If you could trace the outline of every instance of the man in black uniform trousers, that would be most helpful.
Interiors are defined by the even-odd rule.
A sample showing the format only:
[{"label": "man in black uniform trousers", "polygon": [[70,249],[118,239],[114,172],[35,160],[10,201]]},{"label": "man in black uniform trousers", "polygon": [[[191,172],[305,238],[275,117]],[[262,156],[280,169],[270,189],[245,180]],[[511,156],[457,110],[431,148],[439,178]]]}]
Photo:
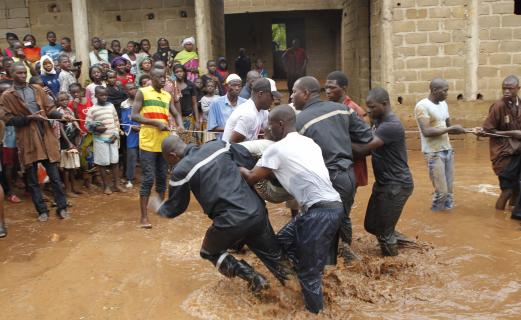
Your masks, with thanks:
[{"label": "man in black uniform trousers", "polygon": [[279,281],[283,282],[287,279],[285,267],[282,263],[283,255],[268,218],[264,201],[249,186],[241,176],[239,166],[250,168],[255,167],[255,161],[246,148],[240,145],[231,145],[223,141],[211,141],[200,146],[192,144],[186,145],[178,136],[169,136],[162,144],[162,153],[168,163],[175,166],[170,180],[169,197],[158,209],[158,214],[165,217],[173,218],[183,213],[189,205],[191,191],[195,195],[203,210],[213,221],[205,236],[200,253],[201,257],[211,261],[224,276],[231,277],[237,276],[247,281],[251,290],[255,293],[269,287],[265,277],[256,271],[244,260],[239,260],[227,253],[227,249],[240,242],[247,244]]},{"label": "man in black uniform trousers", "polygon": [[[353,169],[352,141],[363,144],[372,141],[372,135],[370,127],[352,110],[345,108],[344,104],[320,100],[320,83],[313,77],[307,76],[298,79],[294,85],[291,98],[296,109],[302,111],[297,115],[296,128],[299,133],[312,139],[319,145],[334,188],[339,193],[344,206],[345,214],[341,222],[340,236],[344,243],[343,250],[343,255],[346,260],[350,260],[355,257],[350,248],[352,237],[352,226],[350,216],[350,212],[354,199],[356,181]],[[336,260],[327,262],[335,265]]]}]

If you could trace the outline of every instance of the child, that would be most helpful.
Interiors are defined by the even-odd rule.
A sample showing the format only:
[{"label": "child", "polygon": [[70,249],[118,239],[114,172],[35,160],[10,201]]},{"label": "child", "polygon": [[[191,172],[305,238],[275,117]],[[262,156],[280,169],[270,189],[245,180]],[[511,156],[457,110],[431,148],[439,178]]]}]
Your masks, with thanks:
[{"label": "child", "polygon": [[151,77],[149,75],[145,74],[141,76],[139,80],[139,87],[141,88],[146,87],[150,85],[151,85]]},{"label": "child", "polygon": [[127,53],[122,56],[122,58],[129,61],[131,65],[130,73],[133,75],[137,75],[137,66],[136,43],[133,41],[129,41],[127,44]]},{"label": "child", "polygon": [[[63,170],[63,178],[65,186],[65,190],[67,197],[75,198],[84,192],[75,189],[74,184],[74,170],[80,168],[80,162],[79,153],[76,147],[78,144],[80,130],[79,123],[76,121],[66,123],[60,123],[61,136],[60,137],[60,166]],[[63,114],[67,114],[74,118],[74,112],[68,107],[69,103],[69,95],[65,92],[60,92],[58,95],[58,107],[57,111]]]},{"label": "child", "polygon": [[255,70],[264,78],[268,78],[268,72],[264,67],[264,61],[261,59],[257,59],[256,62],[256,66]]},{"label": "child", "polygon": [[97,65],[96,65],[89,68],[89,77],[91,81],[91,82],[86,88],[86,95],[85,93],[86,98],[91,100],[93,104],[94,104],[98,103],[94,95],[94,90],[96,86],[101,86],[106,87],[106,83],[103,79],[103,73],[101,67]]},{"label": "child", "polygon": [[71,69],[71,65],[69,57],[66,55],[60,55],[58,58],[58,63],[61,70],[59,74],[60,90],[60,91],[64,91],[70,93],[68,90],[69,90],[69,86],[72,84],[77,83],[77,80],[74,73],[69,69]]},{"label": "child", "polygon": [[58,94],[60,87],[59,77],[55,70],[54,64],[50,56],[42,56],[40,60],[40,77],[46,86],[52,91],[54,95]]},{"label": "child", "polygon": [[217,71],[217,66],[214,60],[208,60],[207,65],[208,73],[203,75],[201,78],[202,78],[203,82],[203,86],[206,86],[206,84],[209,80],[213,80],[215,83],[218,91],[215,93],[220,95],[224,95],[224,90],[222,84],[224,80],[222,79],[220,75]]},{"label": "child", "polygon": [[122,87],[118,84],[116,71],[110,69],[107,73],[107,86],[108,102],[114,105],[116,109],[118,116],[120,115],[120,111],[121,103],[128,98]]},{"label": "child", "polygon": [[113,60],[112,65],[112,69],[114,69],[115,70],[117,74],[116,79],[121,87],[124,88],[128,82],[133,82],[135,81],[135,77],[134,75],[127,72],[125,59],[120,57],[118,57]]},{"label": "child", "polygon": [[139,123],[131,120],[132,107],[137,90],[135,83],[127,83],[126,90],[129,98],[121,103],[121,119],[122,129],[126,135],[126,172],[125,174],[127,179],[126,188],[132,189],[135,177],[135,170],[138,156],[139,138],[139,134],[140,128]]},{"label": "child", "polygon": [[[101,167],[100,171],[103,182],[105,195],[109,195],[113,192],[125,192],[119,185],[119,155],[118,151],[119,143],[119,128],[120,126],[116,110],[113,104],[108,101],[108,89],[98,85],[95,90],[95,95],[97,99],[98,103],[90,108],[87,113],[86,121],[86,125],[89,130],[94,136],[93,146],[94,156],[94,163]],[[112,191],[109,185],[106,170],[110,167],[112,168],[113,180],[113,184]]]},{"label": "child", "polygon": [[218,64],[217,71],[220,75],[222,79],[226,79],[228,76],[229,75],[228,66],[226,59],[223,57],[219,57],[218,60]]},{"label": "child", "polygon": [[[216,99],[220,97],[215,94],[215,90],[216,86],[214,81],[208,81],[204,89],[205,95],[200,99],[200,103],[203,114],[203,122],[200,130],[206,130],[207,126],[208,116],[211,104]],[[206,131],[203,135],[203,143],[207,142],[213,139],[213,134]]]},{"label": "child", "polygon": [[95,170],[93,162],[92,143],[92,134],[89,133],[85,125],[86,115],[88,110],[92,105],[91,100],[82,95],[81,84],[73,84],[69,87],[69,91],[72,97],[72,101],[69,101],[68,108],[74,112],[75,118],[80,120],[79,125],[80,130],[79,135],[79,141],[80,162],[83,180],[84,180],[84,187],[89,188],[91,187],[91,175]]},{"label": "child", "polygon": [[[148,56],[140,56],[138,59],[138,73],[135,78],[136,80],[135,82],[139,85],[141,81],[140,80],[143,75],[149,75],[149,73],[152,67],[152,59]],[[122,85],[122,87],[127,87],[123,85]]]}]

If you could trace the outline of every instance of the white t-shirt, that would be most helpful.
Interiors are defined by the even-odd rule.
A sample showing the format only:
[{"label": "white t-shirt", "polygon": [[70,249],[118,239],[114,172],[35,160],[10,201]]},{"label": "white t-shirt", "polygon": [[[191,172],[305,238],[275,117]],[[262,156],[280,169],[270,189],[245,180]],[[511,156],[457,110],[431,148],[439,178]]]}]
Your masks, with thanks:
[{"label": "white t-shirt", "polygon": [[[444,101],[435,104],[427,98],[425,98],[418,102],[415,108],[414,112],[416,120],[424,118],[429,120],[430,127],[444,129],[442,128],[447,128],[446,121],[449,117],[448,104]],[[425,137],[420,131],[422,152],[425,153],[429,153],[452,149],[450,142],[448,133],[434,137]]]},{"label": "white t-shirt", "polygon": [[222,140],[228,142],[231,137],[233,130],[244,136],[246,141],[256,140],[259,134],[261,129],[266,128],[268,123],[268,118],[269,112],[266,110],[262,110],[258,111],[253,101],[249,99],[234,110],[227,121],[224,130]]},{"label": "white t-shirt", "polygon": [[320,147],[311,139],[295,132],[288,134],[285,138],[273,144],[266,149],[257,164],[259,166],[272,169],[276,177],[280,183],[295,199],[302,208],[306,210],[314,204],[323,201],[341,201],[339,194],[333,187],[329,177],[329,173],[325,165]]}]

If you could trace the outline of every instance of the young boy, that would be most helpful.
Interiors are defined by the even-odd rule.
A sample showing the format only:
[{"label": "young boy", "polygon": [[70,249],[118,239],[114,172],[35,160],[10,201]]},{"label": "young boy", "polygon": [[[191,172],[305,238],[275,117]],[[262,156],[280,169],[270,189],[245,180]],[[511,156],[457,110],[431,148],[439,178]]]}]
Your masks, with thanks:
[{"label": "young boy", "polygon": [[[97,104],[88,109],[86,120],[87,129],[94,134],[93,148],[94,154],[94,163],[100,167],[100,171],[103,182],[105,195],[109,195],[113,192],[125,192],[119,185],[119,169],[118,165],[119,159],[118,149],[119,145],[119,122],[117,114],[113,104],[108,101],[108,97],[107,88],[98,85],[95,90],[95,95],[97,99]],[[106,171],[110,165],[112,169],[113,179],[113,186],[112,191],[109,185]]]},{"label": "young boy", "polygon": [[61,70],[59,74],[60,90],[61,93],[63,91],[69,93],[69,86],[72,84],[77,83],[77,80],[74,73],[71,70],[71,63],[69,57],[66,55],[60,55],[58,58],[58,63]]},{"label": "young boy", "polygon": [[217,66],[215,61],[210,59],[207,63],[207,65],[208,73],[203,75],[201,78],[203,82],[203,86],[206,86],[206,84],[209,80],[213,80],[215,82],[217,90],[216,94],[222,95],[224,94],[224,90],[222,86],[223,80],[220,75],[217,71]]},{"label": "young boy", "polygon": [[131,120],[132,107],[137,90],[135,83],[127,83],[126,90],[129,98],[121,103],[121,119],[122,129],[126,135],[126,170],[125,174],[127,179],[126,188],[132,189],[135,178],[135,170],[138,156],[139,138],[139,134],[140,128],[139,123]]},{"label": "young boy", "polygon": [[118,116],[120,116],[120,111],[121,103],[127,99],[128,97],[122,87],[118,84],[117,77],[117,73],[110,69],[107,73],[107,86],[108,102],[113,104],[117,112]]},{"label": "young boy", "polygon": [[[60,129],[61,133],[60,138],[60,167],[63,171],[63,178],[65,186],[65,190],[67,197],[76,198],[84,192],[75,189],[74,184],[74,171],[80,168],[80,160],[77,148],[80,129],[78,122],[74,121],[75,122],[64,123],[60,123]],[[69,95],[65,92],[60,92],[57,97],[58,103],[58,107],[57,111],[63,114],[67,114],[74,118],[74,112],[68,107],[69,101]]]},{"label": "young boy", "polygon": [[46,37],[48,41],[48,45],[44,46],[41,50],[41,56],[47,55],[51,57],[53,61],[57,61],[60,54],[60,53],[63,49],[61,45],[56,43],[57,42],[57,38],[55,32],[51,31],[48,31]]},{"label": "young boy", "polygon": [[[200,130],[206,130],[208,121],[208,116],[212,102],[219,97],[215,92],[216,85],[214,81],[208,81],[205,86],[203,90],[205,94],[200,100],[201,109],[203,114],[203,122]],[[207,142],[216,137],[213,133],[205,132],[203,136],[203,143]]]}]

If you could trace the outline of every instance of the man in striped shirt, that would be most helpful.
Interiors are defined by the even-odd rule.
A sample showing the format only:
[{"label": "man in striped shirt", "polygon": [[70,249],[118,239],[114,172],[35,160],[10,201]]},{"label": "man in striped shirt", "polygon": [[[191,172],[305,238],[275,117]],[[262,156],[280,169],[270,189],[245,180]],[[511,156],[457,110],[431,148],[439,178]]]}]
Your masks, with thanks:
[{"label": "man in striped shirt", "polygon": [[[94,162],[99,167],[104,186],[104,193],[109,195],[113,192],[125,192],[119,185],[119,155],[118,151],[119,147],[119,120],[114,105],[108,101],[108,96],[107,89],[101,85],[95,88],[95,95],[97,99],[97,104],[93,106],[88,110],[86,118],[86,125],[88,130],[94,133],[94,137],[93,144]],[[113,179],[113,188],[111,189],[108,183],[106,171],[107,167],[111,167]]]}]

